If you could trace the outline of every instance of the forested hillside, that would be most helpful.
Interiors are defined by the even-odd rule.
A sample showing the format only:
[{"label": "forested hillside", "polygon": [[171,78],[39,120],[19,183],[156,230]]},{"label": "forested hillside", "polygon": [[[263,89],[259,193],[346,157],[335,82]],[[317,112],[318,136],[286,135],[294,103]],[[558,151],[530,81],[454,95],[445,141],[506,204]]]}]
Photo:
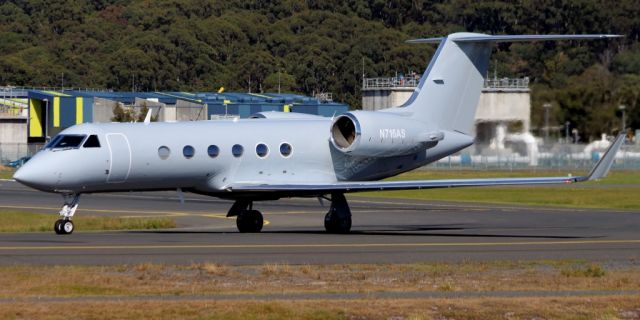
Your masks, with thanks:
[{"label": "forested hillside", "polygon": [[544,33],[612,33],[625,35],[625,39],[601,41],[499,45],[490,68],[500,76],[530,76],[534,86],[534,127],[541,124],[543,102],[553,102],[552,124],[560,124],[569,121],[585,136],[594,137],[619,125],[618,104],[626,105],[630,128],[640,128],[640,44],[640,4],[637,0],[609,1],[480,1],[464,0],[442,1],[308,1],[296,0],[274,1],[210,1],[206,0],[140,1],[99,0],[95,1],[78,1],[19,0],[1,2],[0,11],[0,84],[39,86],[64,86],[109,88],[117,90],[161,90],[216,91],[220,86],[230,90],[259,92],[276,90],[279,78],[283,90],[311,94],[315,92],[333,92],[334,98],[359,108],[363,63],[367,77],[392,75],[398,72],[423,71],[435,47],[430,45],[408,45],[403,42],[414,37],[438,36],[457,31],[470,31],[497,34]]}]

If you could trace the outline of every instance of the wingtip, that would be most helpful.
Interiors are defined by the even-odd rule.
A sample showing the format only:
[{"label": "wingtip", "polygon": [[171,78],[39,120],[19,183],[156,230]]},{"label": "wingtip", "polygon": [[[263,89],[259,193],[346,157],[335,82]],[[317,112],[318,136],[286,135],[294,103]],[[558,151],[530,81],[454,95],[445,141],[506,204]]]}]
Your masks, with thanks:
[{"label": "wingtip", "polygon": [[626,137],[626,133],[620,133],[605,152],[601,159],[594,167],[588,176],[586,180],[598,180],[602,178],[606,177],[615,159],[617,153],[623,144]]}]

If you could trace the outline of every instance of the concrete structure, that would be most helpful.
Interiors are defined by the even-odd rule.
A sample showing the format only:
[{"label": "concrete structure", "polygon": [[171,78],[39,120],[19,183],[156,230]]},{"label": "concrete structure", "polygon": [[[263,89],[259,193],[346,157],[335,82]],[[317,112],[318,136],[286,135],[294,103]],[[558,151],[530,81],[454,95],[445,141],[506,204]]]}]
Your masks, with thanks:
[{"label": "concrete structure", "polygon": [[[503,132],[505,137],[509,133],[522,133],[530,131],[531,109],[529,82],[529,78],[519,79],[489,79],[485,80],[484,88],[481,94],[475,117],[476,144],[480,146],[494,144],[498,148],[503,148],[504,140],[495,141]],[[378,78],[366,78],[363,82],[363,93],[362,104],[364,110],[377,110],[392,107],[398,107],[408,100],[419,81],[419,75],[412,75],[408,77]]]},{"label": "concrete structure", "polygon": [[4,163],[15,160],[27,153],[28,149],[26,142],[27,142],[27,118],[22,116],[16,116],[0,115],[0,163]]},{"label": "concrete structure", "polygon": [[362,97],[362,102],[363,110],[378,110],[393,107],[398,107],[408,100],[419,82],[419,77],[413,76],[407,78],[403,77],[383,78],[366,78],[363,80]]}]

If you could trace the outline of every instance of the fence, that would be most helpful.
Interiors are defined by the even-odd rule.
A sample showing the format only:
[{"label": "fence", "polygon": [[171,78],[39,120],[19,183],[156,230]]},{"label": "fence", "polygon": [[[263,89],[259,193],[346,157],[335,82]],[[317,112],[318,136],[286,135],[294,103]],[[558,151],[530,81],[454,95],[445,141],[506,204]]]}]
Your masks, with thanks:
[{"label": "fence", "polygon": [[[578,150],[586,145],[561,145],[554,148],[562,151],[548,152],[541,152],[538,156],[538,163],[535,167],[530,165],[530,158],[516,153],[504,154],[497,153],[493,154],[474,155],[466,150],[444,158],[422,168],[426,169],[464,169],[487,170],[561,170],[575,169],[580,170],[589,170],[602,156],[602,151],[583,152]],[[4,164],[27,156],[31,156],[42,148],[44,144],[6,143],[1,143],[0,148],[0,163]],[[624,145],[617,155],[613,167],[619,169],[640,170],[640,145]]]},{"label": "fence", "polygon": [[[582,170],[590,170],[603,155],[603,151],[583,151],[586,145],[574,144],[569,145],[565,144],[558,144],[544,152],[540,152],[537,157],[537,165],[532,166],[529,156],[525,156],[514,153],[506,153],[502,154],[498,152],[475,155],[466,150],[444,158],[423,168],[424,169],[465,169],[488,170],[529,170],[533,171],[540,170],[567,170],[571,169]],[[640,146],[636,145],[625,145],[619,151],[613,164],[613,168],[619,169],[640,170]]]},{"label": "fence", "polygon": [[15,143],[0,143],[0,163],[5,165],[12,161],[19,159],[26,156],[31,156],[41,149],[44,144],[37,144]]}]

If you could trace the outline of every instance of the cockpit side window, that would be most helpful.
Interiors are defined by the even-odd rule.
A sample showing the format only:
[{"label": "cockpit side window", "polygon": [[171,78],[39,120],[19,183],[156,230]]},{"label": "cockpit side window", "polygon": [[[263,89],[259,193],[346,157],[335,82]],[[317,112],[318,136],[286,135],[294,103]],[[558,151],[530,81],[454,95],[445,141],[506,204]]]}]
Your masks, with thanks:
[{"label": "cockpit side window", "polygon": [[55,135],[45,146],[45,148],[52,148],[62,136],[60,135]]},{"label": "cockpit side window", "polygon": [[98,138],[97,135],[90,135],[87,139],[85,143],[83,145],[84,148],[100,148],[100,143]]},{"label": "cockpit side window", "polygon": [[60,138],[57,138],[55,142],[52,146],[52,150],[53,149],[78,148],[86,136],[87,135],[60,135]]}]

